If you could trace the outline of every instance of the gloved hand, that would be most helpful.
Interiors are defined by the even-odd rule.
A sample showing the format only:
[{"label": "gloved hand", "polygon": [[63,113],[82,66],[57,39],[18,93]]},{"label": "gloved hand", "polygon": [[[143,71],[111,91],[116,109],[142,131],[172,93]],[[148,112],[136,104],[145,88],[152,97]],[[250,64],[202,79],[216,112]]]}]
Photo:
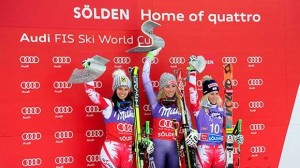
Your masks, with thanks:
[{"label": "gloved hand", "polygon": [[151,62],[154,58],[154,57],[158,55],[162,48],[160,47],[156,49],[148,52],[147,55],[147,56],[150,60]]},{"label": "gloved hand", "polygon": [[191,56],[190,56],[188,60],[189,62],[189,67],[188,65],[187,70],[191,71],[195,71],[195,68],[190,64],[192,63],[190,62],[197,61],[197,57],[193,55]]},{"label": "gloved hand", "polygon": [[89,68],[91,63],[89,59],[85,59],[82,63],[82,65],[84,69],[88,69]]},{"label": "gloved hand", "polygon": [[241,134],[237,134],[239,135],[233,135],[233,137],[236,143],[239,144],[243,144],[244,140],[244,136]]},{"label": "gloved hand", "polygon": [[94,104],[98,104],[100,103],[99,98],[99,93],[97,93],[94,89],[94,81],[89,81],[91,82],[86,82],[85,85],[85,91],[88,95],[92,102],[96,103]]},{"label": "gloved hand", "polygon": [[198,137],[198,133],[197,130],[191,129],[190,133],[189,134],[185,139],[186,144],[190,147],[197,148]]},{"label": "gloved hand", "polygon": [[151,140],[147,141],[149,142],[146,150],[148,154],[152,154],[154,151],[154,144]]}]

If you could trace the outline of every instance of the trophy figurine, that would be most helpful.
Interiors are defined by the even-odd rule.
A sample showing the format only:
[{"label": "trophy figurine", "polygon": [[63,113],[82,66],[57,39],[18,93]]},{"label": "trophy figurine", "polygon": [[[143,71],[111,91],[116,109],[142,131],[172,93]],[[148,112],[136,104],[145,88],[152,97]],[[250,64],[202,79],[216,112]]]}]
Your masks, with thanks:
[{"label": "trophy figurine", "polygon": [[83,67],[85,68],[83,69],[77,69],[79,68],[74,69],[68,81],[70,83],[71,83],[77,84],[84,83],[96,80],[98,78],[105,72],[106,68],[105,64],[108,62],[109,62],[109,60],[98,55],[95,55],[94,57],[86,59],[84,64],[90,68]]},{"label": "trophy figurine", "polygon": [[165,42],[161,37],[157,36],[153,33],[153,29],[161,25],[153,21],[149,20],[143,23],[141,27],[142,32],[146,35],[151,39],[151,44],[149,45],[143,45],[137,44],[139,45],[135,47],[126,51],[126,52],[131,53],[146,52],[154,50],[161,47],[162,49],[165,45]]}]

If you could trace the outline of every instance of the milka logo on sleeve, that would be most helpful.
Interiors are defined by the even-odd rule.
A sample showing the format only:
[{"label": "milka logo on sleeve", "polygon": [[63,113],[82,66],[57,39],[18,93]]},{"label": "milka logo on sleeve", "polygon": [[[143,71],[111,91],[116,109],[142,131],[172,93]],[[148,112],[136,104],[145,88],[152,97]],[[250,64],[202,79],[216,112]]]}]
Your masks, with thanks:
[{"label": "milka logo on sleeve", "polygon": [[117,120],[123,120],[124,122],[125,119],[134,117],[134,116],[131,110],[127,111],[122,111],[116,112],[114,113],[114,117],[117,117]]},{"label": "milka logo on sleeve", "polygon": [[167,108],[164,106],[163,106],[159,109],[158,113],[160,113],[162,117],[163,116],[169,117],[171,115],[175,115],[180,114],[178,112],[178,108]]}]

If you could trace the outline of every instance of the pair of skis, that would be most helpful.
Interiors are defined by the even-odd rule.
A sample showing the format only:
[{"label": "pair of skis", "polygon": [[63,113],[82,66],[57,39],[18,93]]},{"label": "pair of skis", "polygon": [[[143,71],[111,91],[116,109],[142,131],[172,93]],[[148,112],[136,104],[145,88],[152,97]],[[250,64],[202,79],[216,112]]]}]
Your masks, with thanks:
[{"label": "pair of skis", "polygon": [[[196,152],[194,148],[188,146],[185,142],[185,138],[187,137],[190,130],[191,123],[189,123],[188,111],[187,111],[184,93],[185,79],[182,78],[182,69],[178,69],[180,70],[175,71],[175,75],[177,79],[178,85],[179,90],[181,94],[181,107],[184,109],[181,111],[182,119],[183,137],[183,142],[185,158],[187,168],[195,168],[197,167],[196,162]],[[180,154],[179,156],[179,161],[180,159]]]},{"label": "pair of skis", "polygon": [[[134,151],[136,155],[136,167],[139,168],[143,168],[144,166],[145,151],[149,144],[150,138],[149,139],[150,131],[150,122],[146,120],[143,130],[141,128],[140,118],[139,103],[139,88],[138,83],[139,85],[139,80],[138,75],[139,77],[139,70],[136,66],[131,69],[130,68],[130,73],[132,85],[133,108],[134,114]],[[144,133],[144,139],[143,141],[142,137]]]},{"label": "pair of skis", "polygon": [[[190,120],[191,118],[190,114],[187,109],[185,98],[184,87],[186,85],[185,81],[189,78],[189,71],[186,79],[182,78],[182,69],[180,69],[174,72],[178,82],[178,87],[181,94],[181,105],[183,109],[182,113],[181,111],[182,117],[182,124],[184,139],[183,138],[184,151],[187,168],[195,168],[197,167],[196,158],[196,149],[193,148],[188,146],[185,142],[186,137],[188,136],[188,132],[189,132],[192,125]],[[203,72],[206,66],[206,61],[203,56],[195,56],[193,55],[189,57],[189,67],[193,69],[199,73]]]},{"label": "pair of skis", "polygon": [[[241,133],[242,121],[241,119],[238,120],[236,125],[234,129],[232,126],[233,112],[234,107],[233,104],[233,65],[231,64],[225,64],[223,69],[224,71],[224,92],[225,100],[226,120],[226,124],[225,128],[226,132],[226,158],[227,156],[226,163],[226,168],[234,168],[233,157],[234,139],[233,135],[237,135]],[[238,144],[237,152],[238,154],[238,167],[240,167],[240,144]]]}]

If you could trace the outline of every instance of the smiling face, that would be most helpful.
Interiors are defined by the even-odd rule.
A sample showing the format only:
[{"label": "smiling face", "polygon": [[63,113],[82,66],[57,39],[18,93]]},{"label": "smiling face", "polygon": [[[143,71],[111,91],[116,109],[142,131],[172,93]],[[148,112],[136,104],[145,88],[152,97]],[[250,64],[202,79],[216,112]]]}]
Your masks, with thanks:
[{"label": "smiling face", "polygon": [[208,95],[208,99],[212,105],[216,105],[217,103],[219,92],[217,91],[211,91],[213,92],[209,92]]},{"label": "smiling face", "polygon": [[119,98],[119,99],[124,100],[126,100],[124,99],[128,96],[130,89],[129,88],[125,86],[120,86],[122,87],[118,87],[116,90],[116,93]]},{"label": "smiling face", "polygon": [[173,85],[167,85],[163,87],[163,95],[167,98],[173,98],[177,90],[177,85],[175,84],[171,84]]}]

